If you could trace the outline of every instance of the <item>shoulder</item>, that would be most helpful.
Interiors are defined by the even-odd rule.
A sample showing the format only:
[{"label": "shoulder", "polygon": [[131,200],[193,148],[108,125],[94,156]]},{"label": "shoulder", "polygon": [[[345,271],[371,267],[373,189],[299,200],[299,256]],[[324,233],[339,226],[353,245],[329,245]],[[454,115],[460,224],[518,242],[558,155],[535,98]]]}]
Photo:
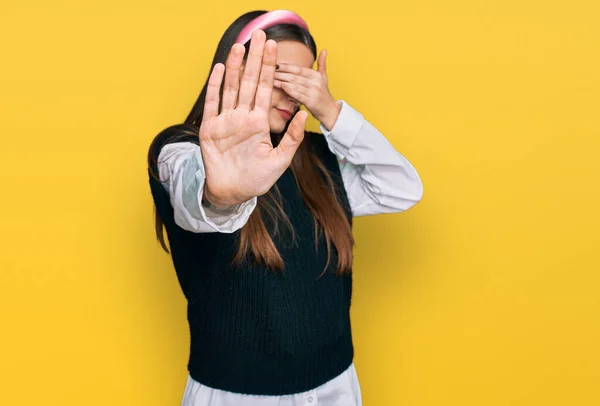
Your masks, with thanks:
[{"label": "shoulder", "polygon": [[316,153],[321,154],[328,150],[326,141],[325,137],[322,133],[309,131],[305,131],[304,140],[309,144],[312,151]]},{"label": "shoulder", "polygon": [[197,144],[199,143],[198,136],[198,128],[190,124],[176,124],[168,127],[159,132],[152,141],[149,150],[149,158],[157,159],[163,147],[169,144],[184,142],[189,142]]},{"label": "shoulder", "polygon": [[153,139],[149,147],[147,155],[149,167],[150,171],[156,171],[157,167],[157,162],[164,147],[170,144],[181,143],[190,143],[198,145],[199,144],[198,135],[198,129],[196,126],[189,124],[177,124],[168,127],[159,132]]},{"label": "shoulder", "polygon": [[305,140],[309,143],[311,151],[315,153],[324,164],[331,170],[337,168],[338,162],[337,157],[331,150],[328,144],[324,134],[317,132],[305,131]]}]

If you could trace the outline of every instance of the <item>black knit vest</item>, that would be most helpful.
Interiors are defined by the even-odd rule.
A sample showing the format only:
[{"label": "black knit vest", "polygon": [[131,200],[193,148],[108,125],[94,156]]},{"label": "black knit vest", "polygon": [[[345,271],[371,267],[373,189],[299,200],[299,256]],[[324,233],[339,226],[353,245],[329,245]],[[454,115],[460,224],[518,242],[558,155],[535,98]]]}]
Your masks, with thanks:
[{"label": "black knit vest", "polygon": [[[327,261],[327,250],[322,231],[316,246],[313,216],[302,199],[292,171],[288,168],[276,183],[283,197],[283,208],[294,227],[295,239],[283,224],[272,238],[283,259],[285,268],[282,272],[275,272],[257,264],[250,255],[241,268],[230,265],[236,251],[239,231],[232,233],[193,233],[176,226],[167,190],[150,175],[150,185],[156,208],[164,223],[178,280],[188,303],[188,318],[191,337],[191,345],[188,369],[193,379],[209,387],[237,393],[264,395],[282,395],[302,392],[318,387],[343,372],[352,362],[354,353],[350,321],[352,275],[336,276],[337,258],[335,247],[331,247],[331,259],[328,269],[323,274]],[[352,217],[336,157],[328,148],[323,135],[307,132],[304,140],[319,157],[334,180],[337,196],[350,222]],[[175,126],[162,132],[163,142],[156,150],[172,140],[179,127]],[[273,232],[272,221],[264,219],[268,229]],[[197,142],[197,137],[176,140]]]}]

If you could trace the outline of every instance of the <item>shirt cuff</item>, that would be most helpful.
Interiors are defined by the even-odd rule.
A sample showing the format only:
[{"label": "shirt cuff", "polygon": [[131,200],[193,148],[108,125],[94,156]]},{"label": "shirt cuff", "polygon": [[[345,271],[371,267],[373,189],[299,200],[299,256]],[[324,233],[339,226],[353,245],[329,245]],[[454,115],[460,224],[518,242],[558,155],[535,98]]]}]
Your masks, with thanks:
[{"label": "shirt cuff", "polygon": [[254,197],[237,205],[224,209],[220,209],[213,207],[205,207],[202,203],[205,179],[205,172],[199,148],[196,148],[192,157],[192,163],[184,167],[184,172],[182,178],[182,187],[181,196],[182,204],[185,209],[178,214],[183,217],[183,224],[189,224],[193,230],[210,231],[214,231],[222,233],[232,233],[244,226],[257,204],[257,198]]},{"label": "shirt cuff", "polygon": [[321,122],[320,129],[328,143],[331,150],[341,159],[345,158],[357,137],[364,123],[364,119],[363,115],[354,109],[344,101],[341,100],[337,102],[341,107],[340,113],[333,127],[330,132]]},{"label": "shirt cuff", "polygon": [[247,221],[257,204],[257,198],[253,197],[252,199],[226,209],[221,209],[210,207],[206,207],[201,204],[199,210],[202,217],[206,223],[216,231],[222,233],[231,233],[243,227]]}]

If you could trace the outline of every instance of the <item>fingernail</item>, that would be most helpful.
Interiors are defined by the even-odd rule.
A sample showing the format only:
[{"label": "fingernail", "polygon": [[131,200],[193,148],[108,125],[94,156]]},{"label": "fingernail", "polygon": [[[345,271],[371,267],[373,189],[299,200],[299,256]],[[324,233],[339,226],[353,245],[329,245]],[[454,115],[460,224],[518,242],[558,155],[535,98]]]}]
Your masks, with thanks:
[{"label": "fingernail", "polygon": [[277,63],[275,66],[276,69],[279,69],[279,65]]}]

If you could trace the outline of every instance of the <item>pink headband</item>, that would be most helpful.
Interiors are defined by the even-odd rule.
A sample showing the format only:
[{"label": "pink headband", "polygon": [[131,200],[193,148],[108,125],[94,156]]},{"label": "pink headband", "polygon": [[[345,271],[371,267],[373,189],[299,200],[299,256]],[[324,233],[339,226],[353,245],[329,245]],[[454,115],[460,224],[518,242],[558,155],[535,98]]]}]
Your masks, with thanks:
[{"label": "pink headband", "polygon": [[261,15],[253,20],[244,27],[237,38],[236,43],[244,44],[250,40],[253,32],[256,30],[263,30],[278,24],[292,24],[303,28],[308,31],[308,25],[299,15],[291,11],[285,10],[275,10]]}]

